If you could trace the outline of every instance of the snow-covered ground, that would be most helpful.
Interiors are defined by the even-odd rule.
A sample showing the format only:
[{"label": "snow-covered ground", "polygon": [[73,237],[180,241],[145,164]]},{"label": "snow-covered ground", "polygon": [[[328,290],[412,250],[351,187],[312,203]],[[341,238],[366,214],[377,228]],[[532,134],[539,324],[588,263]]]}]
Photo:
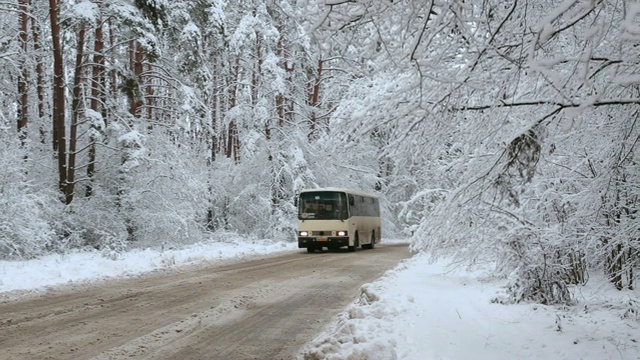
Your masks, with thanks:
[{"label": "snow-covered ground", "polygon": [[[640,291],[615,291],[604,281],[591,280],[588,286],[575,289],[579,305],[567,309],[533,304],[501,305],[490,301],[500,293],[503,282],[488,277],[480,270],[472,272],[449,268],[447,262],[430,263],[425,256],[416,255],[371,284],[363,284],[361,298],[346,309],[326,331],[304,347],[302,359],[416,359],[627,359],[640,359]],[[152,250],[134,250],[118,255],[95,252],[47,256],[39,259],[14,262],[0,261],[0,298],[16,296],[25,291],[37,291],[51,286],[99,280],[110,277],[135,276],[145,272],[207,262],[232,262],[283,252],[299,251],[295,243],[251,240],[232,236],[229,241],[203,243],[178,249]]]},{"label": "snow-covered ground", "polygon": [[189,265],[195,265],[207,262],[218,263],[240,261],[267,255],[275,255],[280,252],[297,250],[297,243],[250,239],[231,234],[226,234],[214,240],[182,247],[159,250],[132,250],[121,253],[100,251],[88,252],[78,252],[62,255],[49,255],[37,259],[22,261],[0,261],[0,298],[8,292],[19,292],[41,290],[51,286],[92,281],[125,276],[134,276],[152,271]]},{"label": "snow-covered ground", "polygon": [[450,268],[447,261],[432,263],[423,255],[414,255],[373,283],[363,285],[360,300],[348,307],[327,330],[304,348],[304,359],[403,359],[420,360],[489,359],[493,360],[510,359],[588,359],[593,360],[616,359],[640,359],[640,291],[614,291],[607,281],[593,281],[586,286],[575,289],[576,298],[580,301],[577,306],[563,308],[533,304],[502,305],[491,301],[503,293],[501,286],[504,282],[485,276],[483,271],[468,271]]}]

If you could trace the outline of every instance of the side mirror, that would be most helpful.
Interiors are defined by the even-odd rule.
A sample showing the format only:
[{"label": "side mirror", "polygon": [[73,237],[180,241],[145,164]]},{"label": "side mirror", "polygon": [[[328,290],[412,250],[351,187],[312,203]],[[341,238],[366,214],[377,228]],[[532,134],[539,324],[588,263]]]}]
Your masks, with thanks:
[{"label": "side mirror", "polygon": [[355,202],[355,200],[353,196],[349,196],[349,204],[350,206],[354,206]]},{"label": "side mirror", "polygon": [[295,196],[294,199],[294,206],[297,207],[298,205],[298,196]]}]

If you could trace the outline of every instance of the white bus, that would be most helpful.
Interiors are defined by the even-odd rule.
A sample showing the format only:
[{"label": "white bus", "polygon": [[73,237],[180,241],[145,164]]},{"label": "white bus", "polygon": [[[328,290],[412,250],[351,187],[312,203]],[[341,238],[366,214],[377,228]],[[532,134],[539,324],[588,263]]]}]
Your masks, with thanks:
[{"label": "white bus", "polygon": [[376,196],[362,192],[347,189],[333,188],[322,188],[301,191],[297,198],[298,218],[298,247],[307,249],[310,253],[324,248],[335,249],[347,246],[349,251],[355,251],[358,246],[372,250],[381,239],[380,202]]}]

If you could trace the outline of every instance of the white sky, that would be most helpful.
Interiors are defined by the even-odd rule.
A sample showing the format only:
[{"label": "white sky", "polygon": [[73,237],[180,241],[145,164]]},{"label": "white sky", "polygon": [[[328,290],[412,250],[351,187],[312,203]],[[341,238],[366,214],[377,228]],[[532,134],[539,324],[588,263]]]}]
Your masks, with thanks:
[{"label": "white sky", "polygon": [[[491,299],[501,292],[504,282],[486,277],[481,269],[472,272],[448,268],[446,262],[431,263],[423,256],[413,256],[371,284],[363,284],[361,298],[349,306],[326,330],[304,348],[304,352],[314,354],[317,359],[416,359],[495,359],[640,359],[640,290],[616,292],[606,281],[593,279],[585,286],[574,290],[579,301],[577,306],[563,309],[535,304],[501,305],[492,303]],[[47,256],[39,259],[14,262],[0,261],[0,298],[18,297],[23,291],[41,290],[54,285],[92,281],[109,277],[129,276],[163,268],[214,261],[239,261],[280,252],[300,252],[300,256],[309,256],[293,243],[258,241],[230,237],[229,241],[205,243],[164,251],[130,251],[113,260],[97,252]]]}]

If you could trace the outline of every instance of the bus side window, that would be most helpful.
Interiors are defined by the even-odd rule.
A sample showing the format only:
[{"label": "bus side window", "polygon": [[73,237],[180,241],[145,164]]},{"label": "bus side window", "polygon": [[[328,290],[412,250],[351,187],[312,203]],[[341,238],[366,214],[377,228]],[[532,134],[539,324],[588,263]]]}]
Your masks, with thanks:
[{"label": "bus side window", "polygon": [[351,215],[360,216],[362,215],[362,209],[361,204],[360,197],[354,196],[355,200],[353,208],[353,214]]}]

